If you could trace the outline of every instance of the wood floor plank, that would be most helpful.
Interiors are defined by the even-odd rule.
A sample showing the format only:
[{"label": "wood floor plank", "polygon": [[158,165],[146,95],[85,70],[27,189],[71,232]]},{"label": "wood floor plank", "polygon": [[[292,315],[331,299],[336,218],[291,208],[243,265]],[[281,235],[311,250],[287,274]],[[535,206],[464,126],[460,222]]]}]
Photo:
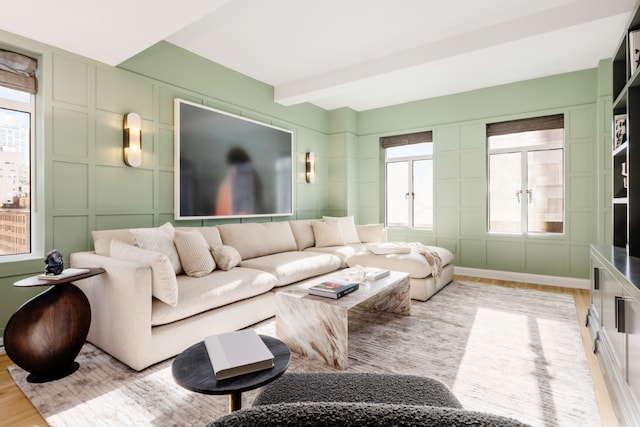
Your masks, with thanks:
[{"label": "wood floor plank", "polygon": [[[551,292],[572,294],[575,302],[585,353],[592,375],[594,390],[603,426],[617,425],[616,419],[604,378],[601,371],[596,357],[593,353],[591,340],[588,329],[585,325],[585,316],[590,303],[589,290],[572,289],[542,285],[487,279],[456,275],[454,279],[476,281],[503,286],[509,286]],[[2,408],[2,415],[0,419],[0,426],[23,427],[45,427],[47,424],[30,402],[15,384],[8,372],[7,367],[13,363],[4,353],[0,358],[0,408]]]},{"label": "wood floor plank", "polygon": [[2,414],[0,417],[0,426],[23,427],[44,427],[48,425],[29,401],[13,381],[7,369],[13,363],[5,353],[0,356],[0,408],[2,408]]}]

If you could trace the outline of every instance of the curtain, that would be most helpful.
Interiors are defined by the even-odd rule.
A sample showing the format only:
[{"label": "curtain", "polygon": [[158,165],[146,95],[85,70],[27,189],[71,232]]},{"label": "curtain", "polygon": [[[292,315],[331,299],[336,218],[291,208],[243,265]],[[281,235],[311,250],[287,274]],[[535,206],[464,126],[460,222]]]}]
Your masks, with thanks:
[{"label": "curtain", "polygon": [[381,137],[380,140],[382,148],[387,148],[405,145],[421,143],[428,142],[433,142],[432,131],[423,131],[425,132],[420,132],[409,134]]},{"label": "curtain", "polygon": [[35,59],[10,51],[0,50],[0,85],[13,89],[20,90],[34,95],[37,91],[37,80],[35,74],[37,63]]},{"label": "curtain", "polygon": [[516,133],[539,130],[559,129],[564,128],[564,114],[557,114],[559,115],[554,115],[532,118],[514,120],[496,123],[490,123],[486,125],[487,137]]}]

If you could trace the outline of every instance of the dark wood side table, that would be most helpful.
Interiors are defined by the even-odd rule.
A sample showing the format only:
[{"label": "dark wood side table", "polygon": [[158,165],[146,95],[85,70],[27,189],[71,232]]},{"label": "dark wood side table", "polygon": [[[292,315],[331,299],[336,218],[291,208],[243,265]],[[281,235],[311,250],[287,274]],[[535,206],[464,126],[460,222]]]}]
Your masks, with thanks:
[{"label": "dark wood side table", "polygon": [[207,394],[216,395],[229,394],[229,407],[230,413],[241,408],[241,396],[242,392],[254,389],[270,383],[282,375],[289,366],[291,355],[290,351],[286,344],[276,338],[264,335],[260,336],[274,356],[274,368],[217,381],[203,341],[193,345],[177,356],[172,365],[172,372],[175,382],[191,391]]},{"label": "dark wood side table", "polygon": [[90,268],[89,272],[54,281],[40,279],[36,276],[24,279],[13,284],[18,287],[50,286],[50,288],[34,297],[22,305],[12,316],[6,326],[4,333],[4,344],[7,355],[14,363],[30,373],[26,379],[30,382],[46,382],[64,377],[76,371],[80,365],[75,360],[85,342],[89,329],[91,318],[91,312],[88,298],[71,282],[94,276],[106,272],[101,268]]}]

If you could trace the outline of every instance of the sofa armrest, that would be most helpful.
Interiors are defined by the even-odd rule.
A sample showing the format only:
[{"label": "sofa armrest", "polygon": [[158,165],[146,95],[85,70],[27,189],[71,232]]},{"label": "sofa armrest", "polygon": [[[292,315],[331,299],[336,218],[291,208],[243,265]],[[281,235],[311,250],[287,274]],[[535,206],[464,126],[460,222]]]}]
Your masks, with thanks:
[{"label": "sofa armrest", "polygon": [[151,267],[135,262],[115,259],[110,257],[95,254],[95,252],[77,252],[70,255],[70,263],[72,267],[83,268],[91,268],[100,267],[105,269],[105,273],[86,279],[74,282],[87,296],[91,305],[92,317],[88,340],[102,349],[136,369],[135,362],[130,363],[128,355],[136,354],[149,345],[151,338],[152,280]]}]

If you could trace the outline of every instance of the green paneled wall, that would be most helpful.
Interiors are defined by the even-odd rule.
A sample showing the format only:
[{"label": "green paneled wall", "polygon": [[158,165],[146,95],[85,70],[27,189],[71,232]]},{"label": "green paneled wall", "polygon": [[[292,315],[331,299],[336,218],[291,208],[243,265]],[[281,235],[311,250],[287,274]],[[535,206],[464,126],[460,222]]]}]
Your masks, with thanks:
[{"label": "green paneled wall", "polygon": [[[436,140],[435,165],[436,228],[432,231],[389,230],[389,238],[445,246],[456,253],[456,263],[462,266],[586,278],[589,242],[608,238],[606,225],[611,212],[606,202],[610,173],[607,162],[606,138],[611,129],[606,115],[610,105],[608,61],[598,69],[567,74],[363,112],[345,108],[328,112],[309,104],[287,107],[273,103],[273,88],[194,55],[163,41],[115,68],[1,31],[0,44],[36,54],[40,60],[40,106],[38,143],[44,152],[45,202],[45,250],[55,247],[65,254],[92,248],[91,230],[159,225],[173,218],[173,98],[179,97],[293,130],[296,150],[294,196],[296,218],[315,218],[325,215],[353,214],[361,224],[384,221],[383,167],[379,136],[430,129]],[[531,238],[495,236],[486,234],[486,164],[484,131],[486,122],[558,112],[565,113],[567,124],[566,164],[567,168],[567,232],[564,236]],[[15,280],[41,272],[44,263],[41,259],[3,264],[0,276],[0,329],[4,327],[13,310],[41,289],[17,289],[11,286]],[[143,165],[135,169],[126,167],[122,160],[122,116],[132,110],[143,117]],[[304,154],[313,150],[317,159],[317,180],[312,186],[304,181]],[[182,224],[214,224],[210,221],[189,221]],[[598,195],[588,190],[598,187]]]},{"label": "green paneled wall", "polygon": [[[607,241],[608,235],[598,229],[608,230],[610,226],[606,218],[609,200],[593,190],[598,187],[609,188],[608,177],[603,177],[601,171],[611,161],[606,159],[607,148],[610,154],[610,126],[599,125],[611,122],[606,107],[610,62],[602,61],[599,68],[549,77],[363,112],[359,114],[360,153],[370,153],[360,157],[360,168],[383,161],[383,155],[378,148],[380,136],[427,130],[434,131],[435,151],[435,223],[433,231],[389,230],[390,237],[397,240],[415,241],[447,247],[455,253],[455,265],[474,268],[582,278],[588,278],[588,245],[599,240]],[[494,234],[487,233],[487,186],[486,123],[563,112],[565,119],[565,234],[557,236],[529,236]],[[378,192],[378,199],[361,206],[355,213],[360,221],[372,219],[370,206],[383,206],[385,194]],[[360,192],[370,194],[370,184],[379,185],[379,177],[360,177]]]},{"label": "green paneled wall", "polygon": [[[55,247],[64,254],[67,264],[71,253],[92,248],[91,230],[100,229],[155,226],[173,220],[173,98],[179,97],[292,130],[294,134],[295,164],[295,218],[314,218],[334,212],[346,212],[344,199],[329,198],[345,185],[338,177],[330,178],[327,160],[331,158],[328,112],[311,105],[286,108],[273,103],[271,87],[219,66],[166,43],[160,43],[117,69],[52,47],[0,32],[0,43],[17,47],[39,57],[39,100],[43,107],[37,116],[43,132],[39,134],[37,143],[44,147],[45,215],[45,251]],[[1,330],[19,305],[43,289],[19,289],[12,286],[15,281],[41,272],[45,266],[41,257],[29,262],[3,263],[0,275],[0,326]],[[143,120],[143,166],[134,169],[124,165],[122,155],[122,135],[123,115],[131,110],[139,113]],[[315,151],[319,158],[318,183],[309,186],[304,179],[304,153]],[[209,223],[213,221],[182,221],[184,225]],[[263,222],[283,218],[260,218]]]}]

